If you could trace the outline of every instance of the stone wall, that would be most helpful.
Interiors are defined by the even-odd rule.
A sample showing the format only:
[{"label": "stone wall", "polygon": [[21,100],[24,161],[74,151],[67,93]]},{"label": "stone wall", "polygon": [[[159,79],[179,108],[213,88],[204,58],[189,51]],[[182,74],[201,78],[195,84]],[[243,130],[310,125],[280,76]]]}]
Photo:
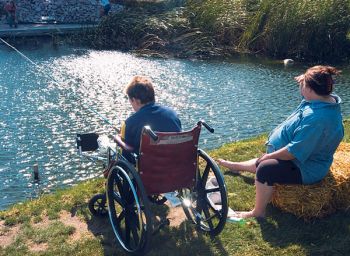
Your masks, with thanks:
[{"label": "stone wall", "polygon": [[[95,0],[16,0],[17,8],[17,16],[19,23],[37,23],[46,22],[50,23],[54,22],[61,23],[94,23],[98,22],[100,18],[99,16],[100,6],[99,1]],[[112,7],[111,12],[115,12],[120,10],[123,6],[116,4],[112,4],[111,7]],[[4,3],[7,1],[0,0],[0,8],[2,8],[1,2]]]}]

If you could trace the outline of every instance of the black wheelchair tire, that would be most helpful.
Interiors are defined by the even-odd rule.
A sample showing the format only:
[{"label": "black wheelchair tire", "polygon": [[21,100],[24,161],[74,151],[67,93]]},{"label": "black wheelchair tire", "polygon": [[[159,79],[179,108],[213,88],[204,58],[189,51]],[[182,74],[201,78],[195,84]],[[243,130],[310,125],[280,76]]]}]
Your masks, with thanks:
[{"label": "black wheelchair tire", "polygon": [[[218,166],[210,156],[200,149],[198,151],[198,157],[206,163],[203,169],[199,166],[197,170],[197,175],[195,187],[190,189],[182,189],[179,191],[183,209],[187,218],[196,225],[198,230],[211,236],[215,236],[221,233],[225,226],[228,212],[228,204],[226,187],[223,176]],[[208,198],[208,194],[214,192],[220,192],[221,209],[218,210],[213,208]],[[219,187],[212,189],[206,189],[206,184],[208,180],[209,176],[208,177],[209,171],[213,173],[217,181]],[[213,212],[213,215],[209,214]]]},{"label": "black wheelchair tire", "polygon": [[104,194],[96,194],[89,200],[88,205],[89,210],[93,216],[100,217],[104,217],[108,215],[108,211],[107,204],[106,195]]},{"label": "black wheelchair tire", "polygon": [[149,202],[141,180],[135,168],[126,161],[119,161],[111,170],[108,176],[106,184],[108,210],[110,222],[115,236],[123,250],[130,254],[143,255],[148,252],[153,227]]}]

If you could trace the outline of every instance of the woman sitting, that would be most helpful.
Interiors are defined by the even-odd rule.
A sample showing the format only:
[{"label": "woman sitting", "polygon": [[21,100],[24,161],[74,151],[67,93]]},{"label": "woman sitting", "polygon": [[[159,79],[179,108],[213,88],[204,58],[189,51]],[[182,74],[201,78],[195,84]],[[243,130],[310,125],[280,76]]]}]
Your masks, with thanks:
[{"label": "woman sitting", "polygon": [[248,171],[256,174],[255,184],[256,188],[256,197],[255,206],[251,211],[245,212],[236,212],[235,217],[247,218],[250,217],[265,217],[265,210],[272,197],[274,183],[283,184],[311,184],[316,183],[323,179],[328,173],[333,160],[333,155],[344,135],[344,131],[340,107],[341,99],[336,95],[332,93],[334,86],[333,75],[339,74],[339,71],[333,67],[327,66],[315,66],[310,68],[303,74],[295,78],[298,83],[303,100],[293,113],[270,133],[267,143],[267,153],[256,159],[252,159],[244,162],[232,162],[221,159],[217,160],[219,164],[233,171]]}]

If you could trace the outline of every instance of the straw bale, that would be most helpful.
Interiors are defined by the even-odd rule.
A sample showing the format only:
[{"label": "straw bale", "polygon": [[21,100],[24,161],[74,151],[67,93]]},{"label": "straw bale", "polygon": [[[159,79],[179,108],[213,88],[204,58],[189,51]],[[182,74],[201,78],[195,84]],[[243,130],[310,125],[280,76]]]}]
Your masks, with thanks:
[{"label": "straw bale", "polygon": [[334,190],[333,201],[334,204],[337,209],[346,210],[350,210],[350,143],[342,143],[338,148],[334,156],[334,161],[331,167],[331,172],[333,176],[335,181],[335,185],[333,189]]},{"label": "straw bale", "polygon": [[346,210],[350,209],[350,143],[341,143],[334,156],[334,160],[329,173],[321,182],[311,185],[282,185],[276,184],[274,190],[272,201],[272,204],[282,210],[293,214],[306,220],[313,218],[322,218],[334,212],[338,209]]}]

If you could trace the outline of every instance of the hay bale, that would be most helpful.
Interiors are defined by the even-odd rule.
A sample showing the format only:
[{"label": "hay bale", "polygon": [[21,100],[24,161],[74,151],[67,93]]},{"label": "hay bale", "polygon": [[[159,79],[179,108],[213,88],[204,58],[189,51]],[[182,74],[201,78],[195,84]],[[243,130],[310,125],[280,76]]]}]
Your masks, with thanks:
[{"label": "hay bale", "polygon": [[338,209],[350,210],[350,143],[341,143],[334,156],[334,160],[329,173],[321,182],[311,185],[282,185],[276,184],[275,187],[272,199],[272,204],[282,210],[293,214],[305,220],[308,220],[312,218],[322,218],[334,212]]},{"label": "hay bale", "polygon": [[335,182],[333,189],[334,191],[333,197],[333,201],[335,208],[342,210],[350,210],[350,143],[342,143],[338,148],[334,156],[334,161],[331,167],[331,171],[330,171],[334,178]]},{"label": "hay bale", "polygon": [[275,189],[273,194],[272,203],[273,205],[282,210],[293,214],[297,216],[306,220],[316,217],[317,218],[321,218],[328,215],[332,213],[336,210],[334,206],[331,202],[333,193],[331,189],[328,185],[326,181],[319,182],[321,183],[310,185],[275,185]]}]

